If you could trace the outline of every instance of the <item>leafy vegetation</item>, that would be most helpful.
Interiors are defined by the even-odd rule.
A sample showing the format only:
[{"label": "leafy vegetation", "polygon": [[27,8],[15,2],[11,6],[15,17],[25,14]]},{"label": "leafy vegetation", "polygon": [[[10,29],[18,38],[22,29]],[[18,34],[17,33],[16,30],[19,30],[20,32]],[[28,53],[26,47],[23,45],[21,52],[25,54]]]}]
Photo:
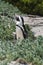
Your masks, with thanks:
[{"label": "leafy vegetation", "polygon": [[[32,62],[33,63],[33,65],[43,65],[43,37],[38,37],[36,40],[33,41],[31,41],[28,39],[22,41],[20,40],[17,41],[16,44],[9,41],[5,41],[5,40],[4,41],[0,40],[0,65],[1,65],[2,61],[4,64],[2,64],[3,65],[11,61],[11,60],[16,60],[17,58],[22,58],[25,59],[27,62]],[[4,62],[5,62],[5,63]]]},{"label": "leafy vegetation", "polygon": [[[3,2],[5,1],[0,1],[0,33],[0,39],[4,39],[9,40],[13,39],[12,31],[13,33],[15,30],[15,24],[13,19],[8,17],[8,16],[12,17],[16,14],[14,13],[21,13],[18,9],[17,7],[13,7],[11,4],[7,3]],[[5,13],[9,14],[7,16],[2,16],[1,14],[3,13],[3,15],[4,15],[4,12]]]},{"label": "leafy vegetation", "polygon": [[35,14],[43,16],[43,0],[12,0],[14,1],[10,0],[4,0],[7,1],[13,4],[14,5],[15,5],[23,12],[29,14]]}]

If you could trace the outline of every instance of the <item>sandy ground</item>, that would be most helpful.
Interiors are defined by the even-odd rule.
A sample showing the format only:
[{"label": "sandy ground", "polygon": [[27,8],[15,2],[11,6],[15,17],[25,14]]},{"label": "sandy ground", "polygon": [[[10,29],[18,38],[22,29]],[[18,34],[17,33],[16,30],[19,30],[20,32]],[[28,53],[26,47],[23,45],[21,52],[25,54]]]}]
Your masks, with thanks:
[{"label": "sandy ground", "polygon": [[43,17],[35,17],[37,18],[29,17],[24,17],[24,21],[26,21],[24,23],[29,25],[29,27],[30,25],[32,29],[31,29],[34,33],[35,36],[39,36],[39,35],[43,36]]},{"label": "sandy ground", "polygon": [[35,36],[41,36],[39,35],[43,36],[43,26],[39,26],[35,27],[32,27],[31,31],[32,30],[33,31]]}]

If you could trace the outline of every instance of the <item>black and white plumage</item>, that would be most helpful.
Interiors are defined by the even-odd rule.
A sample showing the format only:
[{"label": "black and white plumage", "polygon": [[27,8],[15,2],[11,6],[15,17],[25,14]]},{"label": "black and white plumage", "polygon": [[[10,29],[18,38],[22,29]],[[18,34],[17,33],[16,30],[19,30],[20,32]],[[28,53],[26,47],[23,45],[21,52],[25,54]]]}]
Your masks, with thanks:
[{"label": "black and white plumage", "polygon": [[23,17],[22,17],[18,15],[16,15],[15,18],[16,27],[16,31],[17,39],[20,39],[18,38],[23,39],[27,37],[27,32],[24,24],[24,20]]}]

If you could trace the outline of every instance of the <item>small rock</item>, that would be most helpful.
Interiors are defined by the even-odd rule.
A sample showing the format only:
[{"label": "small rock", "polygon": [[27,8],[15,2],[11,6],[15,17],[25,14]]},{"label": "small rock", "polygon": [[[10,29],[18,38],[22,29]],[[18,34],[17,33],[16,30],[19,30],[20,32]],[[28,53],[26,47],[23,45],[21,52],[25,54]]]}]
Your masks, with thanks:
[{"label": "small rock", "polygon": [[20,59],[15,60],[17,61],[11,61],[11,63],[6,64],[8,65],[32,65],[32,63],[28,63],[24,60]]},{"label": "small rock", "polygon": [[9,65],[33,65],[28,63],[26,64],[22,64],[17,62],[16,64],[16,61],[11,61],[13,62],[6,64]]}]

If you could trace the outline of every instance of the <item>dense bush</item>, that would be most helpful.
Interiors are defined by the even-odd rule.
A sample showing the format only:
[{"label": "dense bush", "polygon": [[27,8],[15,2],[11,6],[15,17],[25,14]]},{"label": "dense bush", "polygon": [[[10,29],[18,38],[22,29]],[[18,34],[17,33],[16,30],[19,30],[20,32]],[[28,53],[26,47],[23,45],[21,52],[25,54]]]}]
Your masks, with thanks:
[{"label": "dense bush", "polygon": [[[4,39],[9,40],[13,39],[12,31],[13,32],[15,32],[15,24],[13,19],[8,17],[8,16],[12,17],[16,14],[14,13],[21,13],[18,9],[17,7],[13,7],[11,4],[7,3],[3,2],[5,1],[0,1],[0,33],[0,39]],[[2,16],[1,14],[3,13],[3,15],[4,15],[4,12],[5,13],[9,14],[7,16]]]},{"label": "dense bush", "polygon": [[12,16],[16,13],[21,13],[18,8],[13,6],[14,5],[7,3],[9,2],[5,3],[5,1],[0,0],[0,13],[6,13],[11,16]]},{"label": "dense bush", "polygon": [[16,41],[16,44],[9,41],[5,41],[4,39],[4,41],[0,40],[0,65],[2,64],[2,65],[6,64],[7,65],[6,63],[7,63],[12,60],[16,60],[18,58],[22,58],[26,60],[28,62],[32,62],[33,64],[34,65],[43,65],[43,37],[38,37],[36,40],[32,41],[31,41],[28,39],[22,41],[20,40]]},{"label": "dense bush", "polygon": [[15,5],[23,12],[29,14],[33,14],[42,15],[43,17],[43,0],[12,0],[14,1],[10,0],[6,0],[4,1],[8,1],[14,5]]},{"label": "dense bush", "polygon": [[4,21],[0,16],[0,39],[4,39],[8,40],[13,39],[12,31],[13,33],[15,30],[15,22],[14,24],[13,20],[10,19],[10,20],[6,17],[5,16]]}]

